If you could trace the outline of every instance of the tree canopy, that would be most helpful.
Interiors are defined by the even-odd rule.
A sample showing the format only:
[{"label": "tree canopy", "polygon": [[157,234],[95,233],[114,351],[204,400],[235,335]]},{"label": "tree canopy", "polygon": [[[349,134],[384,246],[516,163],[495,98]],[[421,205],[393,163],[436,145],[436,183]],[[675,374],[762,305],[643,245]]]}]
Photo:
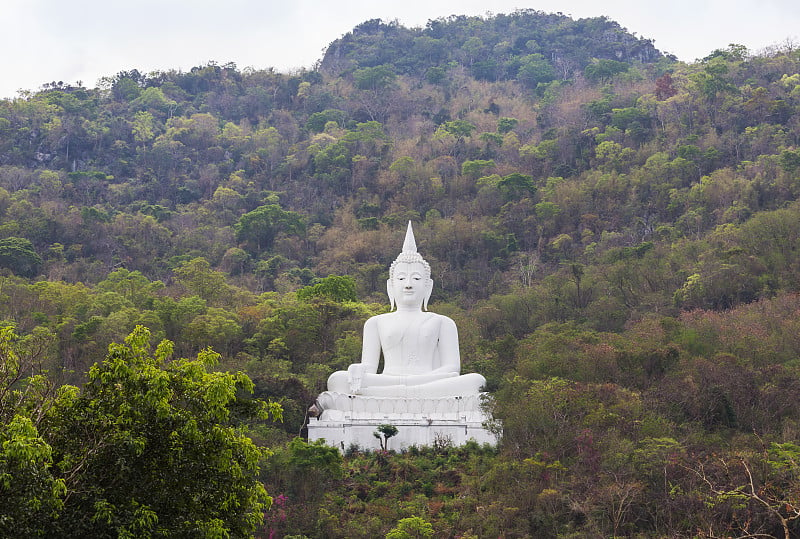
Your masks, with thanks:
[{"label": "tree canopy", "polygon": [[[196,359],[172,360],[173,343],[164,340],[153,350],[150,345],[150,332],[138,326],[123,344],[112,344],[105,359],[91,368],[84,387],[63,386],[48,399],[18,402],[12,418],[0,431],[3,451],[0,461],[0,485],[6,502],[0,510],[0,525],[10,534],[57,536],[249,536],[260,523],[272,500],[258,480],[259,465],[265,454],[244,432],[248,421],[281,418],[281,407],[245,397],[254,385],[244,373],[210,372],[220,356],[209,349],[200,353]],[[6,357],[18,355],[11,330],[5,329],[1,350]],[[14,405],[14,393],[3,387],[4,407]]]}]

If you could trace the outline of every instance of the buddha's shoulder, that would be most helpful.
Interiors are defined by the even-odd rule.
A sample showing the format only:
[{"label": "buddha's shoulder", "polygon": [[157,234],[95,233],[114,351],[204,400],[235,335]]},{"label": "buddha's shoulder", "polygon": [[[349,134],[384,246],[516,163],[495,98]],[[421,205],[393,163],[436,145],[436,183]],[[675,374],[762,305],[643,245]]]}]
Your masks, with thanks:
[{"label": "buddha's shoulder", "polygon": [[[373,324],[394,323],[394,321],[401,319],[401,315],[396,311],[389,312],[370,317],[366,322],[366,324]],[[450,317],[429,311],[420,313],[426,320],[437,321],[445,323],[454,323]]]}]

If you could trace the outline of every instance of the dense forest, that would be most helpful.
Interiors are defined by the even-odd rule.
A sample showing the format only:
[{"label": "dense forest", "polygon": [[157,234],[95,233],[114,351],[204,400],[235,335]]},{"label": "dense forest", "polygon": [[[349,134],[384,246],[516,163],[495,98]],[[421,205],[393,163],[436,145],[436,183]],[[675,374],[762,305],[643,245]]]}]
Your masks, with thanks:
[{"label": "dense forest", "polygon": [[[0,535],[124,537],[289,537],[800,537],[800,49],[788,44],[755,53],[734,43],[690,64],[677,61],[607,18],[580,19],[527,10],[505,15],[454,16],[411,29],[377,20],[367,21],[332,43],[314,68],[288,74],[213,63],[182,72],[120,71],[90,88],[54,82],[0,103],[0,497]],[[436,282],[430,310],[453,317],[459,328],[464,369],[487,377],[490,408],[503,435],[498,448],[447,444],[401,452],[338,451],[302,440],[306,411],[330,374],[359,359],[363,321],[389,309],[384,282],[410,219]]]}]

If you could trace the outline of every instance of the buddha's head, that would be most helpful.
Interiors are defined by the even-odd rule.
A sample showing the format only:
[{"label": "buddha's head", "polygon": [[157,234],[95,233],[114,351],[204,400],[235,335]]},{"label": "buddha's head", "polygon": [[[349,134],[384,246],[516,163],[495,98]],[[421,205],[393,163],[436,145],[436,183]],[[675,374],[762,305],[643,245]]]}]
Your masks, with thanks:
[{"label": "buddha's head", "polygon": [[409,222],[402,251],[390,266],[387,292],[393,309],[395,305],[409,308],[413,307],[426,309],[433,287],[430,266],[417,251],[416,244],[412,229],[411,222]]}]

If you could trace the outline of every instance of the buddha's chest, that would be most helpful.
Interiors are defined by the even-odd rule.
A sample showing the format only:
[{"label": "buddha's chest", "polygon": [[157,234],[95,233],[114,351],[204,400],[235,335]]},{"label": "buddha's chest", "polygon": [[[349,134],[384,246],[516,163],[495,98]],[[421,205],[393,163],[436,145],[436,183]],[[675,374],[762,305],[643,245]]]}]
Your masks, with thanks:
[{"label": "buddha's chest", "polygon": [[438,342],[440,327],[439,319],[432,313],[420,313],[420,315],[403,320],[394,320],[390,323],[380,324],[379,329],[380,338],[384,351],[390,350],[400,352],[406,360],[410,358],[404,356],[415,355],[419,357],[432,356]]}]

